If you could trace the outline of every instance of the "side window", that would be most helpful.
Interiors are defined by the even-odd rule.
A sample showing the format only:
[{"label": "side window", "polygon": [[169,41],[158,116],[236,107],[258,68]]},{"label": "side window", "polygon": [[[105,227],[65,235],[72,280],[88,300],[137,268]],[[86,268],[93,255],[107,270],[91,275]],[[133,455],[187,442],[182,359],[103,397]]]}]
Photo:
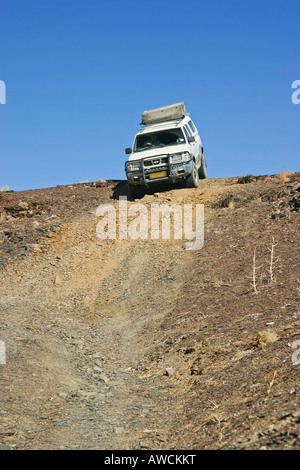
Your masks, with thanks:
[{"label": "side window", "polygon": [[183,129],[187,142],[188,140],[189,134],[188,133],[185,126],[184,125]]},{"label": "side window", "polygon": [[187,127],[191,132],[192,135],[193,133],[193,131],[190,123],[192,122],[190,120],[187,125]]},{"label": "side window", "polygon": [[193,133],[196,132],[196,129],[192,121],[190,120],[188,123]]},{"label": "side window", "polygon": [[184,128],[189,136],[191,136],[191,132],[188,126],[186,125],[185,124]]}]

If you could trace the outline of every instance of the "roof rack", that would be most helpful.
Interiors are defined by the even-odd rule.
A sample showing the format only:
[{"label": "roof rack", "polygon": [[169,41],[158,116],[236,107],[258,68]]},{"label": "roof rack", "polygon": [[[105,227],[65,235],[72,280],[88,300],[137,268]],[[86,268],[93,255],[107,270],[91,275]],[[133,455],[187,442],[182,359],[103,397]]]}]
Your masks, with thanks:
[{"label": "roof rack", "polygon": [[145,133],[153,131],[158,131],[161,129],[171,128],[175,128],[179,126],[184,118],[177,118],[179,119],[175,119],[167,121],[163,121],[151,124],[144,124],[144,126],[141,122],[142,128],[141,126],[138,132],[139,133]]},{"label": "roof rack", "polygon": [[164,120],[158,121],[154,123],[146,124],[142,122],[139,124],[143,126],[143,128],[147,127],[156,126],[162,124],[174,123],[179,124],[184,118],[183,116],[182,118],[178,118],[174,119]]}]

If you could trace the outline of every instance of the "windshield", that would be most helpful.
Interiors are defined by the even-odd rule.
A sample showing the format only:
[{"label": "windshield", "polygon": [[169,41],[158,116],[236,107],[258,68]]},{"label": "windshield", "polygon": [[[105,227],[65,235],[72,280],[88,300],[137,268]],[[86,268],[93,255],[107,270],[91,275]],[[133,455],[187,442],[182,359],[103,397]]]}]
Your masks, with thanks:
[{"label": "windshield", "polygon": [[181,144],[185,142],[184,136],[181,129],[171,129],[171,130],[142,134],[137,136],[135,142],[133,152],[137,152],[146,150],[152,148],[163,147],[173,145]]}]

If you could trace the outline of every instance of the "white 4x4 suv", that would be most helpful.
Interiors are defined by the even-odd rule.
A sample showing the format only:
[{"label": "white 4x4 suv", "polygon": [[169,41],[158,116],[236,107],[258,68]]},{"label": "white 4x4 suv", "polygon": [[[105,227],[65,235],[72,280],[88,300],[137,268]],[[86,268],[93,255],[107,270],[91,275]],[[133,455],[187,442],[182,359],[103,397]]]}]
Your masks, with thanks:
[{"label": "white 4x4 suv", "polygon": [[158,183],[173,183],[184,178],[188,187],[198,187],[200,179],[206,178],[206,162],[200,137],[196,128],[186,111],[184,102],[144,112],[142,116],[142,129],[136,134],[132,148],[128,148],[124,151],[131,156],[125,164],[125,170],[130,192],[133,198],[140,198],[149,186]]}]

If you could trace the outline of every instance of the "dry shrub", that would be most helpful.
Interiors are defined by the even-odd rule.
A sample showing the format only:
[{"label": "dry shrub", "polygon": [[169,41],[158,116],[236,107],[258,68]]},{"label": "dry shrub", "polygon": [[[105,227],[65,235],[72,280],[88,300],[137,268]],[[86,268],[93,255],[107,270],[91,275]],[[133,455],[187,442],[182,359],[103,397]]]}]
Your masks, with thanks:
[{"label": "dry shrub", "polygon": [[267,330],[259,332],[254,343],[254,345],[261,349],[265,349],[268,345],[273,343],[277,341],[279,338],[276,332],[271,330]]},{"label": "dry shrub", "polygon": [[278,176],[278,179],[280,183],[285,183],[287,180],[287,174],[285,170],[283,168]]}]

